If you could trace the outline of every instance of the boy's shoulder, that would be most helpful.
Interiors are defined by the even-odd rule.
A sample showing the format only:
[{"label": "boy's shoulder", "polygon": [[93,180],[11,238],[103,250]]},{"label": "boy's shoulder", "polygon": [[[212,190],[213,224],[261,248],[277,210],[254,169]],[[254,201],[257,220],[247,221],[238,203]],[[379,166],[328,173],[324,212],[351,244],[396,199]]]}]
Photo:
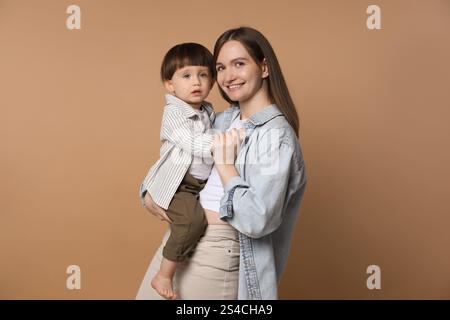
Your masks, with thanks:
[{"label": "boy's shoulder", "polygon": [[215,113],[213,105],[209,102],[205,100],[206,101],[203,101],[202,105],[207,112],[209,116],[210,116]]},{"label": "boy's shoulder", "polygon": [[164,109],[164,113],[167,117],[167,115],[176,116],[182,116],[188,118],[193,116],[196,115],[194,109],[185,102],[182,100],[174,96],[167,94],[166,97],[166,103]]}]

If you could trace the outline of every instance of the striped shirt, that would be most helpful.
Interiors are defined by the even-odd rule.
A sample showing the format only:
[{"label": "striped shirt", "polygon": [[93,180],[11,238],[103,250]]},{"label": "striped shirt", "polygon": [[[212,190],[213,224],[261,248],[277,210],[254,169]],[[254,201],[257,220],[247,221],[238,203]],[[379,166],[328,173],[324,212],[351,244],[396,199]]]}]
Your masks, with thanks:
[{"label": "striped shirt", "polygon": [[[155,203],[163,209],[167,209],[180,184],[192,163],[194,159],[201,159],[212,166],[213,162],[211,150],[213,139],[213,132],[208,130],[200,116],[200,112],[196,110],[182,100],[172,95],[167,94],[161,128],[160,138],[163,143],[160,150],[160,158],[149,170],[141,186],[140,194],[141,198],[148,192]],[[203,101],[202,106],[208,113],[210,122],[213,123],[215,118],[215,114],[210,103]]]}]

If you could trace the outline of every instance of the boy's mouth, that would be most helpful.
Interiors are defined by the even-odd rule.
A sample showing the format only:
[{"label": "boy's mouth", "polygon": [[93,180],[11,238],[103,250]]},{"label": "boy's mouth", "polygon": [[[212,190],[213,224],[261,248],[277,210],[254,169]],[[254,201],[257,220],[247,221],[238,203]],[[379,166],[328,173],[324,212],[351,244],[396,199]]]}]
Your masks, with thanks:
[{"label": "boy's mouth", "polygon": [[190,93],[195,95],[196,94],[201,94],[201,90],[195,90]]}]

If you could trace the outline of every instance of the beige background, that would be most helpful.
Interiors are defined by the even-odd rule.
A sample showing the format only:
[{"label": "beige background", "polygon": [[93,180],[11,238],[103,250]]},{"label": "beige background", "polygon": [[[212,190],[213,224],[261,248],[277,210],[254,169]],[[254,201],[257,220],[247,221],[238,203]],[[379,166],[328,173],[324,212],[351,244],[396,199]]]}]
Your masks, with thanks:
[{"label": "beige background", "polygon": [[[301,118],[301,139],[309,180],[287,270],[281,284],[280,296],[286,299],[337,298],[378,299],[450,298],[450,207],[448,200],[450,178],[449,77],[450,35],[450,0],[344,1],[226,1],[105,1],[0,1],[0,147],[0,298],[63,299],[133,299],[146,269],[166,227],[140,207],[137,188],[151,164],[157,159],[164,90],[159,80],[159,66],[165,52],[176,43],[191,41],[202,43],[212,50],[215,39],[226,29],[244,24],[257,28],[267,36],[276,50]],[[371,4],[381,5],[383,30],[370,31],[366,27],[366,7]],[[67,6],[74,3],[81,7],[82,30],[69,31],[65,26]],[[66,267],[72,264],[81,266],[81,290],[66,290]],[[368,290],[366,268],[373,263],[381,267],[382,290]],[[227,107],[215,87],[210,97],[218,111]]]}]

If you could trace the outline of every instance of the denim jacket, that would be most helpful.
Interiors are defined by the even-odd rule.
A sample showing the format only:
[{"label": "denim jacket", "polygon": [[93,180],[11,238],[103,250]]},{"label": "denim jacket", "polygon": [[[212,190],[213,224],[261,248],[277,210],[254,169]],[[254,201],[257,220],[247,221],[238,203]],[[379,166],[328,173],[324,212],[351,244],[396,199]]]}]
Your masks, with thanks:
[{"label": "denim jacket", "polygon": [[[220,217],[239,231],[240,259],[238,299],[243,300],[278,299],[277,287],[288,258],[293,231],[306,185],[307,178],[301,148],[294,131],[280,111],[275,105],[271,105],[251,116],[246,123],[246,137],[243,142],[235,163],[239,176],[231,178],[224,188],[225,193],[221,200]],[[225,131],[241,112],[238,106],[233,106],[217,115],[213,128]]]}]

